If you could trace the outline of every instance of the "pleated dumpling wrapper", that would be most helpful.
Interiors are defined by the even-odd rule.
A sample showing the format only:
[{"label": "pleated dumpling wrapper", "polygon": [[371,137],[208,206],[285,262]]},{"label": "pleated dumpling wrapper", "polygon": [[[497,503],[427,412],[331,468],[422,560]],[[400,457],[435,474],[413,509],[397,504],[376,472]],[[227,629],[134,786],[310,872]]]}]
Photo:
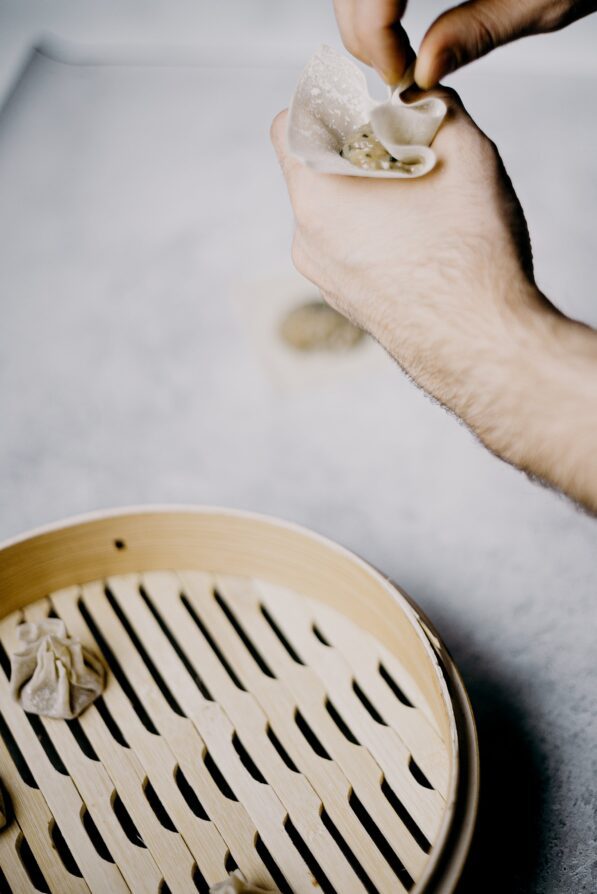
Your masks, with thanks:
[{"label": "pleated dumpling wrapper", "polygon": [[209,894],[275,894],[271,890],[267,890],[250,884],[244,881],[240,874],[235,871],[229,878],[210,887]]},{"label": "pleated dumpling wrapper", "polygon": [[[420,177],[432,170],[436,162],[436,156],[430,146],[446,114],[446,104],[438,97],[430,97],[408,104],[400,101],[400,93],[412,83],[412,68],[387,101],[381,103],[371,99],[363,72],[346,57],[327,46],[322,46],[309,61],[303,71],[291,102],[288,119],[287,144],[290,152],[308,166],[323,173],[390,179]],[[370,125],[375,142],[381,145],[391,158],[387,169],[358,166],[340,154],[347,143],[366,124]]]},{"label": "pleated dumpling wrapper", "polygon": [[104,683],[105,671],[100,661],[77,640],[68,636],[64,622],[57,618],[48,618],[35,622],[23,623],[17,627],[17,636],[21,645],[11,656],[11,688],[13,696],[26,712],[54,718],[71,719],[77,716],[102,693]]}]

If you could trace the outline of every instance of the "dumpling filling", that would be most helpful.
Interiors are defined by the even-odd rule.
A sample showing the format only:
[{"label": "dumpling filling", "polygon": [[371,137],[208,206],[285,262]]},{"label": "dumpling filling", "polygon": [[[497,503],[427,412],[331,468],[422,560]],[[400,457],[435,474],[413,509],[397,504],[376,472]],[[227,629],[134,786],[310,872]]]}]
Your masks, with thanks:
[{"label": "dumpling filling", "polygon": [[371,124],[366,123],[350,134],[341,149],[340,155],[355,166],[365,170],[399,170],[410,174],[414,173],[420,164],[417,160],[410,164],[398,160],[391,155],[375,136]]}]

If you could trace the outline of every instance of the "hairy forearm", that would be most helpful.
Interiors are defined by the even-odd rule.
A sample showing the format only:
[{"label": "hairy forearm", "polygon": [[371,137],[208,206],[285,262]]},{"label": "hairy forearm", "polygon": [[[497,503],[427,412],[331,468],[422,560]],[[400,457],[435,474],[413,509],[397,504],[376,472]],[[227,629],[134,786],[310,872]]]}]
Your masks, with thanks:
[{"label": "hairy forearm", "polygon": [[440,92],[450,111],[433,144],[440,164],[428,175],[418,180],[389,183],[314,173],[287,155],[284,132],[284,115],[275,120],[273,137],[286,177],[297,225],[293,246],[293,261],[301,273],[317,285],[332,305],[373,335],[422,388],[460,417],[486,446],[503,459],[552,485],[597,513],[597,331],[567,319],[534,286],[531,248],[524,216],[495,146],[473,123],[452,94]]},{"label": "hairy forearm", "polygon": [[419,385],[462,419],[485,445],[499,457],[556,488],[593,511],[597,511],[597,331],[564,317],[554,309],[533,285],[508,286],[511,300],[497,304],[472,296],[469,304],[459,301],[458,313],[437,315],[437,302],[430,313],[423,300],[407,326],[393,327],[387,320],[376,335]]}]

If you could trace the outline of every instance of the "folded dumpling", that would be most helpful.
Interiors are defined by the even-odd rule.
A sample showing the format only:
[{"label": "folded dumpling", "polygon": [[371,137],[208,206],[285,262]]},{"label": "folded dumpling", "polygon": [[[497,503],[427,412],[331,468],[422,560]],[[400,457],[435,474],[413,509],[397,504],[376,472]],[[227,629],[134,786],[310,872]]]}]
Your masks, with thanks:
[{"label": "folded dumpling", "polygon": [[421,176],[431,171],[437,160],[431,144],[447,112],[446,104],[438,97],[424,96],[416,102],[404,103],[399,96],[413,81],[413,67],[409,68],[402,82],[384,102],[377,102],[369,94],[365,77],[362,71],[345,56],[326,46],[322,46],[309,61],[302,73],[290,105],[288,119],[287,142],[290,152],[308,166],[323,173],[378,178],[412,178]]},{"label": "folded dumpling", "polygon": [[17,636],[21,645],[11,657],[11,688],[13,696],[25,711],[53,718],[71,719],[79,715],[103,690],[105,673],[102,663],[77,640],[68,636],[64,622],[57,618],[48,618],[37,622],[23,623],[17,627]]},{"label": "folded dumpling", "polygon": [[210,887],[209,894],[276,894],[271,889],[267,890],[250,884],[244,881],[240,875],[235,871],[229,878]]}]

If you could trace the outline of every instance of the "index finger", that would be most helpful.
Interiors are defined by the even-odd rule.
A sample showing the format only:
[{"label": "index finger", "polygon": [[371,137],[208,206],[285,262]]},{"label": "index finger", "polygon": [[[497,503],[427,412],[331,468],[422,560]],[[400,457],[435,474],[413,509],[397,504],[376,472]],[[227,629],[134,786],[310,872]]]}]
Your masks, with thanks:
[{"label": "index finger", "polygon": [[364,55],[387,83],[393,86],[399,83],[410,63],[414,60],[415,56],[405,31],[400,23],[406,7],[406,0],[375,0],[372,2],[355,4],[354,14],[354,32]]}]

